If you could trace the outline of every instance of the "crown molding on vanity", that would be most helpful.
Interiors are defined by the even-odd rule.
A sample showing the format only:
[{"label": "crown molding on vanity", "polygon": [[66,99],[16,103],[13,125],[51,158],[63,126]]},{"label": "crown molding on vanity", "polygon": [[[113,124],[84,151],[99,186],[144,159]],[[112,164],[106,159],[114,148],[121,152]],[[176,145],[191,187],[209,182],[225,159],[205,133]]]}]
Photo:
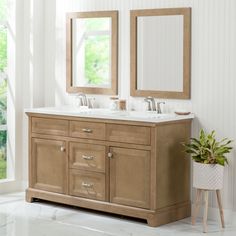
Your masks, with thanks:
[{"label": "crown molding on vanity", "polygon": [[161,116],[151,113],[143,116],[139,113],[110,113],[106,110],[80,113],[68,108],[42,108],[26,110],[29,120],[29,187],[26,193],[26,201],[31,202],[36,198],[102,211],[146,219],[149,226],[157,226],[190,216],[191,209],[190,194],[190,159],[185,157],[181,143],[188,141],[191,135],[191,121],[194,115],[182,116]]}]

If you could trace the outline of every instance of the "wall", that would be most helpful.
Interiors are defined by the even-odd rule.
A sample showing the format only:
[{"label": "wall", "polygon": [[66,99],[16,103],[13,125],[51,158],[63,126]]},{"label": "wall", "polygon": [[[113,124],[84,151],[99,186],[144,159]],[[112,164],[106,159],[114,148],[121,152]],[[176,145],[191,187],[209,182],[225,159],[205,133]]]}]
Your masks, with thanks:
[{"label": "wall", "polygon": [[[35,95],[39,103],[31,106],[42,105],[52,106],[51,105],[73,104],[75,100],[73,96],[66,93],[65,88],[66,83],[65,72],[65,13],[69,11],[119,10],[119,93],[120,97],[126,98],[134,107],[138,107],[144,98],[133,98],[129,97],[129,64],[130,60],[129,51],[129,9],[179,7],[192,7],[192,79],[191,84],[192,88],[192,92],[191,100],[182,101],[172,100],[165,100],[170,106],[184,106],[192,109],[196,116],[193,125],[192,132],[193,136],[198,135],[199,129],[202,127],[209,131],[213,129],[217,132],[219,138],[226,137],[236,140],[236,122],[235,92],[236,84],[235,80],[236,70],[236,29],[235,25],[236,17],[236,1],[232,0],[210,0],[206,1],[202,0],[151,0],[147,1],[139,0],[128,0],[124,1],[116,0],[88,0],[84,1],[80,0],[76,1],[68,0],[44,0],[44,15],[38,15],[38,21],[43,22],[40,27],[44,27],[44,37],[40,36],[41,44],[38,42],[44,49],[43,53],[39,52],[40,64],[44,72],[37,71],[45,79],[43,80],[36,74],[33,76],[27,76],[34,79],[34,84],[39,84],[39,78],[44,88],[41,94]],[[223,193],[223,202],[229,217],[231,209],[236,209],[236,163],[233,159],[235,156],[235,150],[230,156],[230,166],[225,168],[225,183]],[[108,97],[96,96],[97,101],[101,105],[107,104]],[[215,196],[210,195],[210,205],[214,211],[216,205]],[[44,100],[40,101],[43,96]],[[236,151],[235,143],[234,147]]]}]

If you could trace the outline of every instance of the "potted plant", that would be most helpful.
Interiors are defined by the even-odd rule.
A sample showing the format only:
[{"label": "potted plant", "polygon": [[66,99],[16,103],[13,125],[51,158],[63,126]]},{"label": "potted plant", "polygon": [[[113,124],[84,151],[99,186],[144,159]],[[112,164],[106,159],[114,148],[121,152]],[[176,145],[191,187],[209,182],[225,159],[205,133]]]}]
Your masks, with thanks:
[{"label": "potted plant", "polygon": [[223,188],[223,172],[225,164],[229,164],[227,158],[225,155],[230,152],[232,148],[229,144],[233,141],[226,138],[221,140],[222,141],[217,141],[215,137],[215,131],[213,131],[209,134],[205,133],[203,129],[200,132],[199,138],[191,138],[189,143],[184,144],[186,152],[191,155],[194,161],[193,166],[193,187],[200,189],[215,190]]}]

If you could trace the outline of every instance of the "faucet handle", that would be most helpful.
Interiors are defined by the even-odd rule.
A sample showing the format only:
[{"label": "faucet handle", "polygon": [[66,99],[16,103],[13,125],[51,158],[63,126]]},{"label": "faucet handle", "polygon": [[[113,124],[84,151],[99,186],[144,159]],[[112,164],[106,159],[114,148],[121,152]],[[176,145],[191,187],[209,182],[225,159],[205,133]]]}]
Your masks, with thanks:
[{"label": "faucet handle", "polygon": [[89,97],[91,98],[87,98],[88,108],[94,108],[94,104],[95,98],[93,97]]},{"label": "faucet handle", "polygon": [[157,101],[156,106],[157,110],[156,108],[158,114],[161,114],[162,112],[161,108],[161,104],[165,104],[165,102],[158,102]]}]

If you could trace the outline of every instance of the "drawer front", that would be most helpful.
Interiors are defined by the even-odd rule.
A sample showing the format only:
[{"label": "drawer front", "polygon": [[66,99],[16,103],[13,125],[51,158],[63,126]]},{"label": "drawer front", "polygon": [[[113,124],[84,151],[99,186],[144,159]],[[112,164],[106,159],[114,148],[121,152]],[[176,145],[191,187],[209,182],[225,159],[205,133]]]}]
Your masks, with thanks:
[{"label": "drawer front", "polygon": [[139,126],[125,125],[112,124],[108,124],[107,127],[107,134],[106,134],[108,142],[109,141],[122,142],[126,143],[130,143],[146,145],[150,145],[150,138],[151,132],[150,127]]},{"label": "drawer front", "polygon": [[70,142],[69,147],[69,162],[70,168],[74,168],[88,170],[92,171],[105,172],[105,156],[106,150],[105,146],[100,145],[88,144],[72,142]]},{"label": "drawer front", "polygon": [[69,184],[69,194],[75,196],[84,197],[92,199],[101,200],[105,200],[105,174],[99,173],[81,171],[73,169],[70,169]]},{"label": "drawer front", "polygon": [[35,133],[44,134],[57,135],[64,136],[68,136],[69,127],[69,123],[67,120],[53,119],[45,118],[41,118],[33,117],[32,120],[32,132]]},{"label": "drawer front", "polygon": [[105,138],[105,124],[101,123],[85,122],[75,121],[71,121],[70,124],[70,136],[75,137],[85,138],[94,139],[104,140]]}]

